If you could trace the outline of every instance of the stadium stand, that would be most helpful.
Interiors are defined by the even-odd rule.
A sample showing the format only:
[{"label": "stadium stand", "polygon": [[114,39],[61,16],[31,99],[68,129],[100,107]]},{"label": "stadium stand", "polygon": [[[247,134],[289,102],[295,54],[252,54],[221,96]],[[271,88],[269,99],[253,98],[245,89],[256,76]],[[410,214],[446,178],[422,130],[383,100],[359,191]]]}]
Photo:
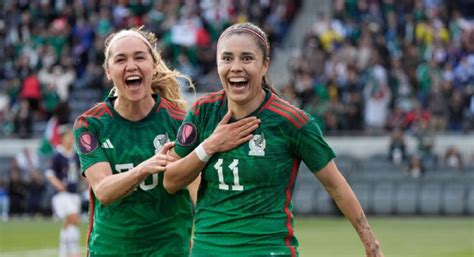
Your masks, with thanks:
[{"label": "stadium stand", "polygon": [[440,213],[441,207],[441,203],[442,185],[438,183],[422,183],[420,191],[420,196],[419,200],[420,212],[421,214],[425,214],[432,215]]},{"label": "stadium stand", "polygon": [[444,211],[444,214],[449,215],[460,215],[464,213],[464,209],[465,201],[467,190],[467,185],[458,183],[451,184],[445,184],[442,202],[442,207]]},{"label": "stadium stand", "polygon": [[373,196],[373,211],[375,214],[388,215],[392,214],[394,211],[394,201],[395,183],[389,182],[382,182],[374,185]]},{"label": "stadium stand", "polygon": [[[26,145],[41,149],[42,165],[47,162],[49,148],[43,142],[54,145],[54,128],[59,123],[71,123],[77,115],[104,98],[110,88],[101,68],[103,57],[103,42],[107,34],[125,27],[144,25],[156,33],[160,39],[158,43],[163,55],[173,67],[191,76],[196,83],[198,94],[220,89],[214,65],[217,36],[226,26],[237,21],[251,21],[263,27],[270,37],[277,74],[287,68],[288,79],[272,79],[284,98],[315,116],[337,154],[337,164],[353,188],[365,210],[370,214],[391,215],[474,215],[474,104],[473,7],[465,1],[322,1],[220,1],[218,6],[212,0],[189,1],[98,1],[35,0],[31,1],[0,1],[0,134],[0,176],[10,179],[11,158]],[[330,198],[303,164],[297,182],[293,199],[296,213],[332,215],[338,213]],[[390,162],[388,134],[399,128],[405,144],[406,158],[398,163]],[[413,156],[420,158],[426,171],[417,178],[407,175],[408,161]],[[444,152],[453,145],[456,159]]]},{"label": "stadium stand", "polygon": [[396,213],[400,215],[412,215],[417,214],[418,205],[419,191],[419,182],[411,180],[398,185],[396,195]]},{"label": "stadium stand", "polygon": [[474,215],[474,185],[472,184],[470,184],[468,190],[466,200],[465,204],[466,204],[467,213],[470,215]]}]

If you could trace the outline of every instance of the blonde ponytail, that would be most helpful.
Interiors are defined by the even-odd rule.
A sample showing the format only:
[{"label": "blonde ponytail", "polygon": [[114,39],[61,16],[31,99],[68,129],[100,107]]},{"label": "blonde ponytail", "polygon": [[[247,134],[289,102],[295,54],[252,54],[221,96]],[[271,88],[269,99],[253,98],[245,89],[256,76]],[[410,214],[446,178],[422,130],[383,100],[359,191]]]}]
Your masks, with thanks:
[{"label": "blonde ponytail", "polygon": [[193,83],[189,77],[175,70],[170,70],[164,62],[160,58],[159,63],[157,69],[157,73],[153,76],[151,88],[154,93],[157,93],[164,98],[174,103],[181,108],[186,109],[187,105],[185,101],[181,98],[181,94],[180,89],[178,78],[182,78],[186,80],[190,88],[194,89]]}]

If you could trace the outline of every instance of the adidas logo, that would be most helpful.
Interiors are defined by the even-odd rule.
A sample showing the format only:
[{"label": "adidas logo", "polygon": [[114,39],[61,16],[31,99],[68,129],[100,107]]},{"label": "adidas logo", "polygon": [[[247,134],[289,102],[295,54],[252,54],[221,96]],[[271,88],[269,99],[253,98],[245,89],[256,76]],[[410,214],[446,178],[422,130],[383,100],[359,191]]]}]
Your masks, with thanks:
[{"label": "adidas logo", "polygon": [[109,139],[105,140],[107,141],[104,141],[101,147],[105,149],[113,149],[114,147]]}]

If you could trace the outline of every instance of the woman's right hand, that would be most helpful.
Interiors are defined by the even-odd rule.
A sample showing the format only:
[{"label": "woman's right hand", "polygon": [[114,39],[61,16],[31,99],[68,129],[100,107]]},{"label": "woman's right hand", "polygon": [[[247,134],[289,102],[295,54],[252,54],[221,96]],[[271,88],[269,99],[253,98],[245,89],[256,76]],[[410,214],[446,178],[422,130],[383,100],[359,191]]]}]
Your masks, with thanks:
[{"label": "woman's right hand", "polygon": [[219,123],[210,137],[206,139],[203,143],[203,147],[208,155],[212,155],[218,152],[224,152],[233,149],[238,146],[252,139],[253,135],[251,133],[256,129],[257,129],[261,121],[255,117],[248,117],[232,123],[228,124],[229,121],[232,117],[232,112],[233,111],[229,110]]},{"label": "woman's right hand", "polygon": [[139,168],[141,172],[145,172],[149,174],[152,174],[160,172],[164,172],[166,169],[166,165],[179,159],[176,158],[176,157],[170,154],[170,150],[174,147],[175,143],[176,142],[169,142],[163,145],[163,146],[158,153],[146,160],[141,163],[136,167]]}]

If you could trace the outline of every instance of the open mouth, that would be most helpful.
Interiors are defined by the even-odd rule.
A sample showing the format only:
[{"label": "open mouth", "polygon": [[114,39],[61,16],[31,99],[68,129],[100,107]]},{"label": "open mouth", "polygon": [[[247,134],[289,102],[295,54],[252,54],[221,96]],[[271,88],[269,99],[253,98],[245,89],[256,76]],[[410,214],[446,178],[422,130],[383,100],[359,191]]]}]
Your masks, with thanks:
[{"label": "open mouth", "polygon": [[143,79],[139,76],[133,75],[135,76],[130,76],[125,79],[125,83],[127,87],[132,88],[139,87],[142,83]]},{"label": "open mouth", "polygon": [[229,85],[232,87],[236,87],[241,88],[239,87],[244,87],[248,84],[249,80],[247,78],[241,77],[235,77],[237,78],[232,78],[228,79]]}]

